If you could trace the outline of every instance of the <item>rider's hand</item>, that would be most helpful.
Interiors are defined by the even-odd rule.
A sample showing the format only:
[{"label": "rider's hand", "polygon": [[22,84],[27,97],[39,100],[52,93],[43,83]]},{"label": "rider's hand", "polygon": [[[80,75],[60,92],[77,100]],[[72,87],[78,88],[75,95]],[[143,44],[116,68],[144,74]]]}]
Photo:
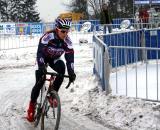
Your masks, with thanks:
[{"label": "rider's hand", "polygon": [[45,68],[45,64],[44,66],[40,66],[39,69],[42,75],[45,75],[47,71],[46,66]]},{"label": "rider's hand", "polygon": [[70,82],[74,82],[76,78],[76,74],[74,73],[73,73],[69,75],[69,80]]}]

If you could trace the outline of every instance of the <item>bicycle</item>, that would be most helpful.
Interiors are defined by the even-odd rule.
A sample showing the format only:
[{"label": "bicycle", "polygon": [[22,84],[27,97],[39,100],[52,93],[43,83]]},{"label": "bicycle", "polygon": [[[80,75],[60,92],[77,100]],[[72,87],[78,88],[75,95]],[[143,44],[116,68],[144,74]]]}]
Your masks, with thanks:
[{"label": "bicycle", "polygon": [[[52,121],[53,121],[53,125],[54,129],[52,130],[58,130],[60,122],[61,112],[61,105],[60,98],[57,92],[56,91],[51,89],[51,85],[52,86],[56,76],[62,76],[66,78],[70,78],[69,77],[68,75],[62,75],[57,73],[51,72],[46,72],[46,77],[45,82],[40,92],[39,101],[39,103],[37,99],[37,101],[35,115],[34,127],[37,127],[39,123],[39,122],[41,118],[41,130],[45,130],[45,126],[47,126],[47,122]],[[48,99],[57,100],[57,104],[56,108],[54,105],[51,106]],[[49,113],[51,117],[51,113],[52,113],[53,119],[52,118],[47,120],[48,117],[49,119],[48,113]],[[69,81],[67,86],[65,87],[68,88],[70,86],[71,82]],[[48,80],[49,82],[49,83],[47,86],[46,83]],[[47,75],[50,75],[50,78],[47,78]],[[51,125],[50,123],[49,125]],[[50,110],[52,111],[49,111]]]}]

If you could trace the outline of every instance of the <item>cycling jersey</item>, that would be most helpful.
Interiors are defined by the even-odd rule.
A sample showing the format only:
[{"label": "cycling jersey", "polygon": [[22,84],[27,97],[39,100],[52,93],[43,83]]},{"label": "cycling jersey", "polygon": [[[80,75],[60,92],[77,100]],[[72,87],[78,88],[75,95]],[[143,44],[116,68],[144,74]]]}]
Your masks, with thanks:
[{"label": "cycling jersey", "polygon": [[62,56],[63,53],[64,55],[66,60],[66,64],[68,72],[68,74],[70,74],[74,72],[74,50],[72,46],[72,43],[69,37],[68,36],[63,40],[59,39],[59,38],[55,31],[54,30],[49,32],[48,32],[43,35],[40,39],[37,52],[37,58],[38,66],[40,67],[51,61],[55,61]]}]

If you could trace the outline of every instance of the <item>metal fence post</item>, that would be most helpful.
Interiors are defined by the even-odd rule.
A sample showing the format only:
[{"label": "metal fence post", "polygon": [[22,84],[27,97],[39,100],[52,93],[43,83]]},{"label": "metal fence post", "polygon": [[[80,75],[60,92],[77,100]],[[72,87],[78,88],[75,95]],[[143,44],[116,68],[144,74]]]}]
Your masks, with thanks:
[{"label": "metal fence post", "polygon": [[[145,43],[145,30],[142,30],[141,41],[141,47],[145,47],[146,46]],[[142,61],[146,62],[147,60],[147,56],[144,48],[142,51]]]},{"label": "metal fence post", "polygon": [[110,80],[110,76],[111,66],[109,60],[109,56],[108,47],[105,45],[104,59],[104,74],[105,80],[104,78],[105,88],[106,94],[107,96],[110,92],[111,94],[111,87],[109,82]]}]

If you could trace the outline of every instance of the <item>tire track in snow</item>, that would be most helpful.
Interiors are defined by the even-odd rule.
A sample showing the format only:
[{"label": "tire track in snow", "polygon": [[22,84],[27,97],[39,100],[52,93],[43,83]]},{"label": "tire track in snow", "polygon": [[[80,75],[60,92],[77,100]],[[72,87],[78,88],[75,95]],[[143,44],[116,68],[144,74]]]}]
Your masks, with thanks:
[{"label": "tire track in snow", "polygon": [[[27,90],[23,89],[23,92],[22,90],[18,91],[11,91],[6,93],[2,95],[2,97],[0,101],[1,106],[3,106],[4,107],[0,107],[0,124],[2,124],[0,128],[0,130],[35,130],[39,128],[34,128],[33,125],[32,125],[25,120],[24,117],[26,114],[26,110],[27,106],[26,105],[28,102],[28,98],[25,98],[30,96],[27,94]],[[85,129],[85,124],[83,125],[79,125],[78,122],[76,122],[70,119],[62,113],[61,121],[60,125],[60,129],[58,130],[91,130],[86,128]],[[52,128],[52,126],[48,126],[51,128]]]},{"label": "tire track in snow", "polygon": [[[31,67],[29,68],[17,69],[13,69],[12,71],[12,75],[14,75],[14,78],[10,79],[10,80],[11,86],[8,87],[8,81],[7,82],[8,79],[6,78],[6,82],[2,82],[4,86],[2,87],[6,87],[10,88],[5,90],[0,96],[0,125],[0,130],[38,130],[38,128],[34,128],[29,122],[24,119],[24,116],[26,116],[26,109],[29,101],[31,89],[32,89],[34,82],[32,70],[33,68]],[[78,121],[73,119],[73,117],[70,117],[66,114],[64,113],[67,111],[64,111],[61,116],[60,129],[58,130],[107,130],[105,129],[96,129],[90,128],[91,124],[93,123],[87,123],[90,124],[89,126],[86,126],[87,122],[90,122],[86,120],[82,122],[80,122],[81,118]],[[8,71],[11,72],[8,70],[3,70],[3,72],[1,76],[5,81],[5,78],[3,77],[7,77]],[[21,76],[22,80],[22,81],[17,81],[17,86],[19,87],[14,88],[16,85],[16,81],[11,81],[12,80],[16,80],[20,78]],[[23,82],[24,79],[28,80],[24,82]],[[63,102],[62,104],[62,110],[63,108]],[[13,87],[12,89],[12,84],[14,84]],[[49,126],[50,128],[53,126]],[[2,86],[1,83],[0,86]],[[22,84],[24,83],[25,85]],[[66,88],[61,88],[64,89]],[[80,117],[75,117],[78,118]]]}]

